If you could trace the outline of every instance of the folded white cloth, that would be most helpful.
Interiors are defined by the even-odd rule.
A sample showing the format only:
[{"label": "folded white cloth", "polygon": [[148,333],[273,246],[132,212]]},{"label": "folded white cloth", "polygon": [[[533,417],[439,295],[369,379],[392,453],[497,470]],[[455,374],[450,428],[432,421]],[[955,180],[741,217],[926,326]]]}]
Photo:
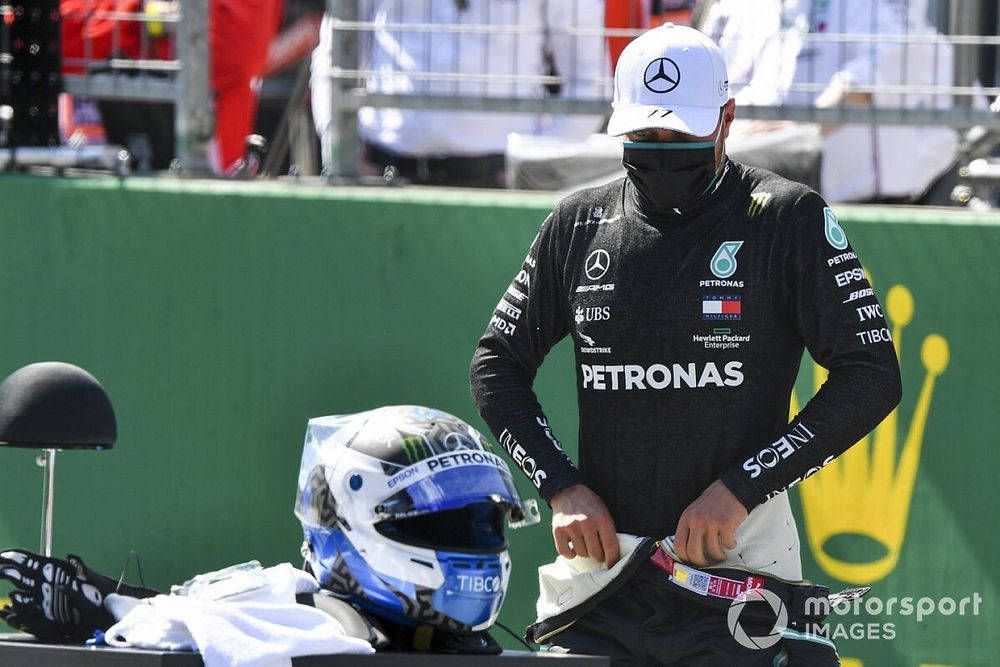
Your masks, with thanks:
[{"label": "folded white cloth", "polygon": [[198,650],[206,667],[290,667],[292,656],[335,654],[369,654],[375,652],[367,641],[348,636],[339,622],[318,609],[295,603],[295,592],[315,592],[319,588],[314,579],[286,563],[269,569],[235,568],[203,576],[202,585],[185,589],[196,596],[162,595],[142,601],[115,595],[108,595],[107,606],[118,622],[105,633],[105,641],[111,646],[174,650]]},{"label": "folded white cloth", "polygon": [[296,594],[317,592],[321,587],[312,575],[302,570],[294,568],[290,563],[284,563],[264,569],[258,561],[250,561],[216,571],[198,575],[181,585],[171,587],[171,594],[185,596],[206,601],[252,601],[294,603]]}]

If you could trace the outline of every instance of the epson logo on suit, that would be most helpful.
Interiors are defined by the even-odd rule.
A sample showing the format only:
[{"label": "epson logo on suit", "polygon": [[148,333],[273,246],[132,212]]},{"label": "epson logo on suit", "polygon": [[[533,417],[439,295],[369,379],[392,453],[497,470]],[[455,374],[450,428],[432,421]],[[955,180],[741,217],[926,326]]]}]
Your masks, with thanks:
[{"label": "epson logo on suit", "polygon": [[861,268],[855,268],[844,272],[836,274],[835,279],[838,287],[843,287],[848,285],[853,282],[858,282],[865,281],[866,279],[864,272]]}]

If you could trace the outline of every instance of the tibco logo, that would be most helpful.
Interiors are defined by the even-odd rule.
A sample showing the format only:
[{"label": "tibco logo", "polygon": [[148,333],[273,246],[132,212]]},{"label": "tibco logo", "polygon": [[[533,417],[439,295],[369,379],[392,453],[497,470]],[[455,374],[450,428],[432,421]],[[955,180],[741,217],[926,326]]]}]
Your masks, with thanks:
[{"label": "tibco logo", "polygon": [[502,584],[500,576],[493,576],[489,577],[470,575],[456,575],[459,585],[461,591],[477,593],[496,593],[502,591]]},{"label": "tibco logo", "polygon": [[730,361],[724,365],[721,373],[715,362],[708,362],[701,366],[693,362],[686,364],[675,363],[669,366],[664,364],[653,364],[647,367],[639,365],[599,365],[581,364],[583,388],[601,391],[608,390],[642,390],[649,389],[660,390],[670,388],[678,389],[683,387],[700,388],[711,386],[724,387],[734,387],[742,385],[744,378],[742,370],[742,362]]}]

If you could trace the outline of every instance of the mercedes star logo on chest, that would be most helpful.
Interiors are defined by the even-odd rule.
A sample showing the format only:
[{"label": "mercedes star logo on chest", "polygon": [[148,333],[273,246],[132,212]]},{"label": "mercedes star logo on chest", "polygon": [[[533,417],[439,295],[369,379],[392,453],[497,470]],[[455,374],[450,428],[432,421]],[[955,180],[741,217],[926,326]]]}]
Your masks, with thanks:
[{"label": "mercedes star logo on chest", "polygon": [[587,278],[595,281],[601,279],[606,273],[610,265],[610,257],[607,251],[602,249],[592,251],[585,262],[585,270]]}]

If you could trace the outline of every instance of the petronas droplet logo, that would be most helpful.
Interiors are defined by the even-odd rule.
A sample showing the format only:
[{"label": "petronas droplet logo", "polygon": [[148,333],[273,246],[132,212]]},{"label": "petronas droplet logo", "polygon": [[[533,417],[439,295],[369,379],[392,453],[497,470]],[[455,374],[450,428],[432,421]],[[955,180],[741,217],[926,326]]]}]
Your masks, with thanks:
[{"label": "petronas droplet logo", "polygon": [[710,264],[710,268],[713,274],[720,278],[727,278],[733,275],[737,269],[737,261],[736,256],[744,241],[725,241],[720,246],[713,257]]},{"label": "petronas droplet logo", "polygon": [[846,249],[848,245],[848,240],[835,215],[829,207],[824,207],[824,217],[825,223],[824,227],[826,239],[835,249],[842,250]]}]

